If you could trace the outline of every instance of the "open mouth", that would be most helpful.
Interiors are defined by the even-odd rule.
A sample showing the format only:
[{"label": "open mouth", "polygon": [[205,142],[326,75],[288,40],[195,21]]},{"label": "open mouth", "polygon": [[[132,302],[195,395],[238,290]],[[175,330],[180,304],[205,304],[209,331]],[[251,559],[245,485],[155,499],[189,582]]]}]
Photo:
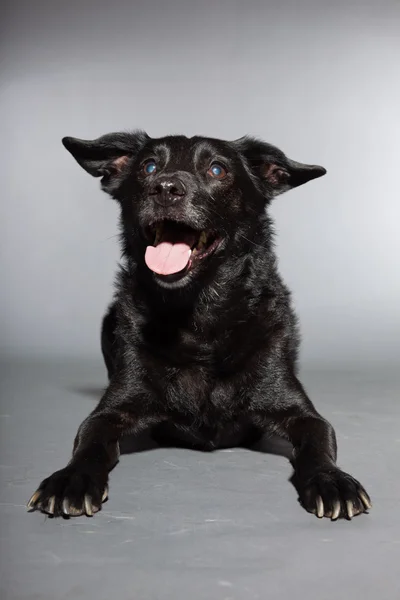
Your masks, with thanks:
[{"label": "open mouth", "polygon": [[197,264],[215,251],[222,239],[216,232],[203,230],[198,231],[183,223],[167,220],[162,220],[154,223],[145,229],[146,238],[152,243],[146,248],[145,259],[147,267],[155,273],[162,276],[183,276],[193,269]]}]

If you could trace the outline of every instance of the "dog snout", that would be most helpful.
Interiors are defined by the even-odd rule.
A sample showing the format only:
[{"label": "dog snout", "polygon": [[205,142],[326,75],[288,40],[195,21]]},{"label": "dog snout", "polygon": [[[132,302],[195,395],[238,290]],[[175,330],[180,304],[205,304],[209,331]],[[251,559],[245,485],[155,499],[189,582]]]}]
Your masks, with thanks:
[{"label": "dog snout", "polygon": [[157,204],[165,207],[170,206],[182,200],[186,195],[186,187],[180,178],[175,176],[166,176],[156,179],[150,189],[149,193],[154,199]]}]

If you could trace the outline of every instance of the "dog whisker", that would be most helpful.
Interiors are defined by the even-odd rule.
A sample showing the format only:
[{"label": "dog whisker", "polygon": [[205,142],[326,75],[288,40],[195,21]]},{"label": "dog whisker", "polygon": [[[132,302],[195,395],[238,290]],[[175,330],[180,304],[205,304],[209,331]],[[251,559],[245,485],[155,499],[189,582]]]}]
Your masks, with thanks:
[{"label": "dog whisker", "polygon": [[[261,244],[259,244],[253,241],[248,238],[243,234],[237,230],[236,235],[238,235],[244,239],[255,246],[262,248],[265,250],[268,250],[268,247]],[[209,210],[214,213],[219,217],[224,220],[224,217],[220,214],[213,208],[209,207]],[[210,196],[214,201],[214,199],[210,194]]]}]

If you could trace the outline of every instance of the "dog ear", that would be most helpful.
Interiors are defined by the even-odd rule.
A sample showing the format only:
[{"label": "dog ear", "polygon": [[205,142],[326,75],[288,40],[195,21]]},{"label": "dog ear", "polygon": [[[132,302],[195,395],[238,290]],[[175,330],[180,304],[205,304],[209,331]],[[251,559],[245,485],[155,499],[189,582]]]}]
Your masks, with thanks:
[{"label": "dog ear", "polygon": [[268,196],[273,197],[283,193],[293,188],[304,184],[311,180],[322,176],[326,174],[326,169],[318,165],[312,165],[300,163],[290,159],[280,150],[274,146],[251,138],[241,138],[239,141],[243,152],[254,174],[258,176]]},{"label": "dog ear", "polygon": [[63,145],[72,155],[81,167],[94,177],[107,177],[121,173],[129,162],[130,158],[135,156],[148,139],[150,139],[146,133],[141,131],[136,131],[129,133],[121,132],[108,134],[93,140],[86,140],[70,137],[64,137],[62,140]]},{"label": "dog ear", "polygon": [[318,178],[326,174],[326,169],[318,165],[312,165],[300,163],[287,158],[283,161],[275,161],[273,157],[268,157],[261,167],[261,175],[263,179],[271,188],[273,195],[275,196],[295,187],[302,185],[313,179]]}]

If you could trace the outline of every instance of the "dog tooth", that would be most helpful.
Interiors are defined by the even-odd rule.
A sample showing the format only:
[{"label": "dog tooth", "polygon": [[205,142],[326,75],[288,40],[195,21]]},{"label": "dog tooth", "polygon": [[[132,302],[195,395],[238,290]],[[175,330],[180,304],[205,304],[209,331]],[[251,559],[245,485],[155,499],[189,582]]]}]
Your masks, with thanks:
[{"label": "dog tooth", "polygon": [[207,235],[205,231],[202,231],[200,236],[200,240],[199,240],[202,245],[206,245],[207,241]]},{"label": "dog tooth", "polygon": [[162,234],[162,226],[160,223],[156,228],[156,234],[154,242],[155,247],[159,242],[161,238]]},{"label": "dog tooth", "polygon": [[200,251],[201,250],[206,246],[207,242],[207,235],[205,231],[202,231],[199,238],[199,241],[197,245],[196,250]]}]

